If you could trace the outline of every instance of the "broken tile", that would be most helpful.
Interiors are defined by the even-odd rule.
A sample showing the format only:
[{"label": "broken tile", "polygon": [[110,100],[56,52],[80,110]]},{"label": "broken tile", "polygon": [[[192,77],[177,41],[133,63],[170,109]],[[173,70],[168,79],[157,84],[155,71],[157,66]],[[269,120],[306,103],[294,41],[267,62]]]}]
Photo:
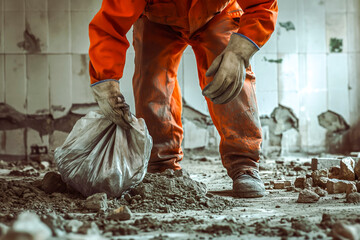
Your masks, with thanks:
[{"label": "broken tile", "polygon": [[25,55],[5,55],[5,80],[6,78],[5,87],[5,102],[16,110],[21,113],[26,114],[26,108],[27,110],[26,101],[26,89],[27,87],[25,71]]},{"label": "broken tile", "polygon": [[33,115],[42,115],[50,113],[49,108],[49,79],[48,66],[47,55],[27,55],[27,68],[26,66],[27,74],[27,113]]},{"label": "broken tile", "polygon": [[349,157],[345,158],[340,161],[340,175],[341,179],[350,181],[354,181],[355,179],[355,173],[354,171],[355,163],[353,159]]},{"label": "broken tile", "polygon": [[[70,51],[70,12],[68,11],[48,11],[48,15],[49,33],[48,38],[49,36],[48,52],[51,53],[69,53]],[[61,2],[63,1],[58,1]]]}]

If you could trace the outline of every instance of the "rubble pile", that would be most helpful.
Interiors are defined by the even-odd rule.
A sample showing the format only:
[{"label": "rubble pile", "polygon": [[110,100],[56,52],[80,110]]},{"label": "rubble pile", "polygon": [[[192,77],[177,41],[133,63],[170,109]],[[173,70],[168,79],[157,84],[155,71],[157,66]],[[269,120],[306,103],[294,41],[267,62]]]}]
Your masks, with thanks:
[{"label": "rubble pile", "polygon": [[135,212],[162,212],[166,213],[171,212],[179,212],[185,210],[195,210],[208,209],[212,211],[217,211],[234,206],[235,202],[212,194],[207,192],[206,185],[202,183],[193,180],[186,171],[180,170],[174,171],[169,169],[161,173],[157,173],[155,174],[147,173],[142,183],[130,190],[128,194],[125,194],[124,199],[130,204],[129,208]]},{"label": "rubble pile", "polygon": [[[300,176],[295,179],[294,183],[294,187],[304,189],[300,193],[298,202],[312,202],[310,201],[303,200],[305,196],[309,196],[314,194],[326,196],[325,190],[330,194],[335,194],[346,193],[348,203],[360,203],[359,190],[360,192],[360,161],[355,162],[351,157],[346,157],[341,159],[322,159],[322,161],[327,161],[325,164],[328,168],[313,170],[311,174],[308,174],[304,176]],[[315,162],[320,166],[325,165],[317,160]],[[339,163],[339,165],[332,166],[331,163]],[[313,194],[309,194],[311,190]]]}]

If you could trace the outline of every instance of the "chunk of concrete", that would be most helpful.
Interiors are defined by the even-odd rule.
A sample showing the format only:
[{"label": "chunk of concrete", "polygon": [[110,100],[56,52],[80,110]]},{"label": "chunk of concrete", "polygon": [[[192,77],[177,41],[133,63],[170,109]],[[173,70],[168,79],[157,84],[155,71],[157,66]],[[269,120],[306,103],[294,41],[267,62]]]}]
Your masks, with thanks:
[{"label": "chunk of concrete", "polygon": [[342,159],[340,162],[340,175],[341,179],[350,181],[354,181],[355,179],[355,174],[354,170],[355,164],[354,160],[350,157],[349,157]]},{"label": "chunk of concrete", "polygon": [[327,194],[327,191],[319,187],[316,187],[314,190],[314,192],[320,196],[320,197],[324,197],[327,196],[328,192]]},{"label": "chunk of concrete", "polygon": [[283,181],[274,181],[274,189],[285,189],[285,182]]},{"label": "chunk of concrete", "polygon": [[308,189],[303,189],[299,194],[297,202],[300,203],[313,203],[317,202],[320,198],[320,196],[314,192]]},{"label": "chunk of concrete", "polygon": [[107,201],[107,194],[105,193],[98,193],[88,197],[85,202],[85,207],[90,210],[98,211],[102,210],[104,211],[108,208]]},{"label": "chunk of concrete", "polygon": [[295,187],[298,188],[304,189],[305,188],[305,184],[306,178],[305,176],[300,176],[296,178],[294,184]]},{"label": "chunk of concrete", "polygon": [[329,194],[345,193],[348,186],[349,185],[354,185],[354,182],[343,180],[333,179],[329,179],[326,187]]},{"label": "chunk of concrete", "polygon": [[316,170],[312,172],[312,178],[315,186],[318,186],[322,188],[326,188],[326,184],[328,179],[329,172],[328,169],[323,169],[319,170]]},{"label": "chunk of concrete", "polygon": [[333,178],[338,179],[340,178],[340,166],[334,166],[330,168],[329,171],[329,178]]},{"label": "chunk of concrete", "polygon": [[132,215],[132,213],[128,207],[126,206],[121,206],[120,208],[116,209],[111,213],[108,216],[108,218],[114,220],[118,220],[123,221],[131,219]]}]

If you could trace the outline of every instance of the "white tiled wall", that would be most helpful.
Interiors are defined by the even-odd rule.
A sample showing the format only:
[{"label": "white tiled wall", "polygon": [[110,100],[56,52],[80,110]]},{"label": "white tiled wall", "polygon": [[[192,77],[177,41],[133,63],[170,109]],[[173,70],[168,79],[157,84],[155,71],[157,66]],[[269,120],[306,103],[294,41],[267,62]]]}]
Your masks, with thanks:
[{"label": "white tiled wall", "polygon": [[[291,143],[299,145],[302,150],[311,152],[324,149],[325,130],[318,125],[317,115],[329,109],[339,113],[351,124],[357,123],[360,110],[360,23],[360,0],[279,0],[279,12],[278,23],[292,21],[296,30],[287,30],[278,24],[273,35],[266,45],[255,55],[252,61],[253,69],[257,77],[257,94],[260,115],[270,115],[274,108],[280,104],[292,108],[300,121],[298,140]],[[89,86],[88,65],[88,24],[101,5],[101,0],[0,0],[0,102],[5,102],[23,114],[38,114],[51,113],[55,119],[65,116],[74,103],[90,103],[94,102]],[[199,88],[195,57],[190,46],[185,52],[179,67],[178,78],[184,98],[188,104],[202,112],[208,114],[207,106]],[[22,129],[0,133],[7,138],[12,136],[2,151],[10,151],[10,146],[28,141],[54,145],[54,135],[42,140],[32,132]],[[134,97],[132,93],[132,76],[134,69],[134,51],[131,46],[128,51],[121,87],[127,101],[134,112]],[[41,52],[31,54],[17,45],[24,40],[25,28],[40,40]],[[343,42],[343,53],[330,53],[329,43],[331,38],[341,38]],[[127,35],[130,43],[132,42],[132,29]],[[282,59],[281,64],[268,61]],[[24,138],[26,131],[33,140]],[[25,146],[16,153],[27,151]],[[297,148],[288,145],[288,149]]]}]

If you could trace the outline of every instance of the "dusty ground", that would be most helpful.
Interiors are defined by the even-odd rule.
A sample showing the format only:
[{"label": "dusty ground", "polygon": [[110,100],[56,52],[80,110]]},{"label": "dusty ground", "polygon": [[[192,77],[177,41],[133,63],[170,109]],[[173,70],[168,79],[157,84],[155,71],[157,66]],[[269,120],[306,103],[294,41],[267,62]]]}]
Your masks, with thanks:
[{"label": "dusty ground", "polygon": [[[297,189],[279,190],[273,190],[270,182],[276,180],[294,180],[296,175],[310,173],[310,157],[300,156],[277,158],[264,160],[261,166],[261,175],[268,189],[268,194],[265,198],[253,199],[236,199],[231,196],[231,182],[222,166],[218,156],[201,153],[188,153],[187,157],[182,163],[183,168],[187,171],[192,179],[206,184],[207,192],[203,189],[203,184],[196,184],[196,187],[184,185],[191,183],[185,172],[179,175],[169,172],[162,175],[148,176],[145,184],[148,189],[146,194],[132,191],[126,199],[107,199],[108,209],[96,211],[87,210],[85,206],[85,198],[73,191],[66,189],[64,193],[45,193],[41,181],[45,173],[56,168],[52,166],[43,166],[33,163],[33,168],[24,172],[24,166],[20,165],[2,163],[0,181],[1,190],[0,197],[0,222],[8,226],[12,225],[20,213],[29,210],[34,212],[40,216],[41,220],[49,226],[53,233],[53,239],[332,239],[331,229],[336,221],[345,221],[349,223],[360,223],[360,205],[345,203],[345,194],[334,194],[323,197],[316,203],[308,204],[302,204],[296,202],[299,193]],[[123,221],[108,219],[108,212],[123,205],[129,206],[133,214],[130,220]],[[156,188],[172,193],[159,195],[160,191],[156,192]],[[10,171],[15,169],[22,171],[12,172],[9,176]],[[183,189],[178,189],[177,185],[181,185]]]}]

